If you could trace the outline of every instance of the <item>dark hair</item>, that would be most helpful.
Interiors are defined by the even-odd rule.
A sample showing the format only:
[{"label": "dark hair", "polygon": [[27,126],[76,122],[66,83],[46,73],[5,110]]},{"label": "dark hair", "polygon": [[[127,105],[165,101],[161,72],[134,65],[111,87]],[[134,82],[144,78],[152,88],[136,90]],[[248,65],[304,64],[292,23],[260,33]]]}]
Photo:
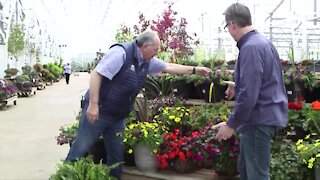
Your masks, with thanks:
[{"label": "dark hair", "polygon": [[225,14],[225,19],[226,23],[230,23],[228,22],[232,21],[241,27],[244,27],[252,25],[251,15],[250,11],[248,7],[240,3],[234,3],[227,8],[223,14],[224,16]]},{"label": "dark hair", "polygon": [[144,44],[146,43],[149,44],[153,44],[154,42],[154,37],[158,35],[157,32],[153,31],[145,31],[139,35],[138,36],[136,39],[137,46],[140,47]]}]

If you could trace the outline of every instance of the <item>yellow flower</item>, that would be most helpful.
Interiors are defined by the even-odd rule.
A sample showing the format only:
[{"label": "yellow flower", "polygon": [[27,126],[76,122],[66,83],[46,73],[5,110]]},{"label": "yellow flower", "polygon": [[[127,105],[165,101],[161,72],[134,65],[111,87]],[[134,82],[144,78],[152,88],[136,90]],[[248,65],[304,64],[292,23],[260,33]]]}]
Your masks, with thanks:
[{"label": "yellow flower", "polygon": [[308,134],[305,138],[305,139],[309,139],[310,138],[310,134]]},{"label": "yellow flower", "polygon": [[180,107],[176,107],[176,110],[180,110],[182,108]]},{"label": "yellow flower", "polygon": [[124,143],[127,142],[127,138],[124,138],[123,141]]},{"label": "yellow flower", "polygon": [[153,153],[156,154],[157,153],[157,149],[153,149]]},{"label": "yellow flower", "polygon": [[313,157],[309,159],[308,164],[308,168],[312,169],[311,168],[313,167],[313,163],[315,160],[315,158]]},{"label": "yellow flower", "polygon": [[302,138],[301,140],[300,138],[296,143],[297,146],[303,142]]},{"label": "yellow flower", "polygon": [[129,127],[129,129],[132,129],[136,126],[134,124],[130,124]]},{"label": "yellow flower", "polygon": [[297,150],[299,151],[305,146],[301,144],[300,144],[297,146]]},{"label": "yellow flower", "polygon": [[174,115],[170,115],[169,118],[170,120],[175,119],[175,116]]},{"label": "yellow flower", "polygon": [[316,154],[316,157],[319,158],[320,158],[320,153]]},{"label": "yellow flower", "polygon": [[129,149],[128,152],[130,154],[134,151],[131,149]]},{"label": "yellow flower", "polygon": [[177,117],[173,120],[178,123],[179,121],[180,123],[181,118],[179,117]]},{"label": "yellow flower", "polygon": [[227,116],[225,115],[223,115],[222,118],[223,121],[226,121],[227,120]]}]

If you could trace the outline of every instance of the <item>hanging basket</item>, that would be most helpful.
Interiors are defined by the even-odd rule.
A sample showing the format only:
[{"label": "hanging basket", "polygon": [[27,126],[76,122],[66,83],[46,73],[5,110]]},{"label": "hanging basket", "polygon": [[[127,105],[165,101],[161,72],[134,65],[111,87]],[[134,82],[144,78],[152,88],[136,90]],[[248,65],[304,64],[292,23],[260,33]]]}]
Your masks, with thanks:
[{"label": "hanging basket", "polygon": [[180,173],[190,173],[194,171],[195,171],[197,166],[196,165],[192,160],[193,159],[187,159],[183,161],[179,160],[181,159],[176,158],[171,164],[172,167],[175,172]]}]

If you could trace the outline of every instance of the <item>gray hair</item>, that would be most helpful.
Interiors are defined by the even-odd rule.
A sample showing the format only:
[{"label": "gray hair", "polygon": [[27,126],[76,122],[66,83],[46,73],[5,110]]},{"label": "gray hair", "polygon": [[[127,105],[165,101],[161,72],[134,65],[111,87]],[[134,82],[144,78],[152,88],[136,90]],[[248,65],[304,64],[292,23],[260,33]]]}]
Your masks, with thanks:
[{"label": "gray hair", "polygon": [[145,44],[150,44],[150,45],[154,43],[154,38],[159,35],[158,34],[156,31],[145,31],[143,32],[137,36],[136,41],[136,42],[138,46],[139,47],[140,47],[144,44],[147,43]]},{"label": "gray hair", "polygon": [[223,14],[224,16],[225,14],[225,19],[226,23],[230,23],[228,22],[232,21],[241,27],[244,27],[252,25],[251,15],[250,11],[248,7],[240,3],[234,3],[227,8]]}]

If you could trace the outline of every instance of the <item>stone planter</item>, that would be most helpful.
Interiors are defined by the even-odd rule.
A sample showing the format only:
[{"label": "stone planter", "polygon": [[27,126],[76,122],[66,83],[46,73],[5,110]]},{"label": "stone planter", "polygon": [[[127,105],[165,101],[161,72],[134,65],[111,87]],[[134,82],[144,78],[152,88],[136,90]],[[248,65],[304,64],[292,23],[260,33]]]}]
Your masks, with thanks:
[{"label": "stone planter", "polygon": [[156,156],[152,153],[152,149],[149,146],[141,144],[139,144],[135,146],[134,151],[134,156],[135,162],[137,169],[143,172],[149,173],[156,172],[157,168],[157,161]]}]

